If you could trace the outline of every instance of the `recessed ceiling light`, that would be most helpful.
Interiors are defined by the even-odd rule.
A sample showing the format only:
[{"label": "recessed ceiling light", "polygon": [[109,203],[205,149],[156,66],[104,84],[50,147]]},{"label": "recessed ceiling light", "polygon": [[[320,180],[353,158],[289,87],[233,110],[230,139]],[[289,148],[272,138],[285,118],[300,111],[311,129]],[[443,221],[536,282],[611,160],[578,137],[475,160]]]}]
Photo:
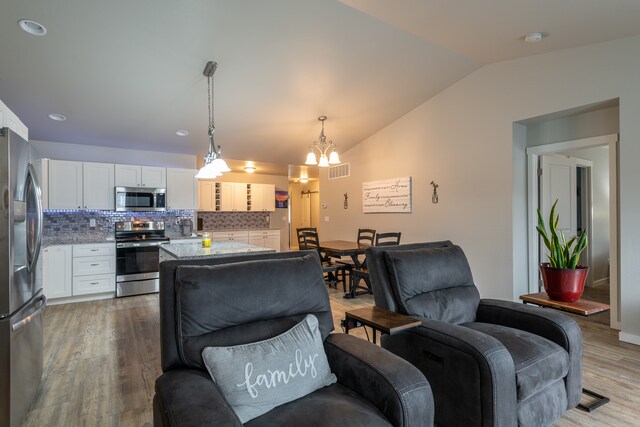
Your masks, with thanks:
[{"label": "recessed ceiling light", "polygon": [[46,28],[42,25],[32,20],[23,19],[18,21],[19,27],[24,31],[30,34],[37,36],[44,36],[47,32]]},{"label": "recessed ceiling light", "polygon": [[49,114],[48,116],[51,120],[58,121],[64,121],[66,120],[66,116],[59,114]]},{"label": "recessed ceiling light", "polygon": [[243,168],[245,169],[244,170],[248,173],[254,173],[256,169],[254,166],[247,166]]},{"label": "recessed ceiling light", "polygon": [[178,136],[185,136],[189,135],[189,132],[185,130],[180,130],[176,131],[176,133]]},{"label": "recessed ceiling light", "polygon": [[532,32],[525,35],[524,40],[525,42],[530,43],[534,43],[538,42],[542,40],[544,36],[544,34],[540,32]]}]

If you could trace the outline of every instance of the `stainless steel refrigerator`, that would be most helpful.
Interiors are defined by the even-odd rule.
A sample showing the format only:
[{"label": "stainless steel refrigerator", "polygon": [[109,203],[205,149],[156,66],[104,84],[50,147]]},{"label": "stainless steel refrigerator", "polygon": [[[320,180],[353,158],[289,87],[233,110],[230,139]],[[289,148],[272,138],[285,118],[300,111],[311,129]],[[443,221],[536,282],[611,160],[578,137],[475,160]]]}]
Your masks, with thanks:
[{"label": "stainless steel refrigerator", "polygon": [[20,426],[41,381],[43,366],[43,335],[42,314],[47,302],[43,290],[36,280],[36,266],[41,248],[42,234],[42,213],[41,192],[34,169],[30,162],[30,152],[28,143],[8,128],[1,128],[0,133],[0,426]]}]

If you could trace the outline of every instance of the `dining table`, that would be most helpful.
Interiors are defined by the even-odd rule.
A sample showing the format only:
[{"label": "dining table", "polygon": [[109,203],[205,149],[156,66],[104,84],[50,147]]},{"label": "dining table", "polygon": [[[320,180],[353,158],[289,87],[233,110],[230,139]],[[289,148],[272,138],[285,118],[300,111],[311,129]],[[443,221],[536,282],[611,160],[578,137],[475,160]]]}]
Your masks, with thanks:
[{"label": "dining table", "polygon": [[337,258],[345,256],[349,256],[353,261],[356,268],[362,268],[362,263],[359,258],[359,255],[363,255],[366,249],[372,245],[364,243],[359,243],[354,241],[338,240],[331,240],[329,241],[320,241],[319,248],[320,252],[324,254],[325,257],[335,257]]},{"label": "dining table", "polygon": [[[332,257],[336,258],[343,257],[351,257],[355,269],[361,269],[363,264],[359,257],[359,256],[364,254],[365,250],[372,245],[365,243],[360,243],[353,241],[339,240],[321,241],[318,248],[322,254],[322,256],[328,259]],[[356,290],[353,281],[351,281],[348,292],[343,296],[348,299],[354,298],[356,294]]]}]

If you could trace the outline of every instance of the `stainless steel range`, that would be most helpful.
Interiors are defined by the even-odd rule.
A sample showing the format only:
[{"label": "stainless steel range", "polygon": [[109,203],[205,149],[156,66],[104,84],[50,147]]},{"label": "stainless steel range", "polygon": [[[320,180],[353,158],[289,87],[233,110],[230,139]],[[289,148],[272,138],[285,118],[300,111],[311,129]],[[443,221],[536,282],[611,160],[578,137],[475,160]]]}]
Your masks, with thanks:
[{"label": "stainless steel range", "polygon": [[170,239],[165,237],[164,222],[126,221],[128,222],[116,222],[115,228],[116,248],[116,297],[129,296],[159,292],[159,248],[161,244],[169,243]]}]

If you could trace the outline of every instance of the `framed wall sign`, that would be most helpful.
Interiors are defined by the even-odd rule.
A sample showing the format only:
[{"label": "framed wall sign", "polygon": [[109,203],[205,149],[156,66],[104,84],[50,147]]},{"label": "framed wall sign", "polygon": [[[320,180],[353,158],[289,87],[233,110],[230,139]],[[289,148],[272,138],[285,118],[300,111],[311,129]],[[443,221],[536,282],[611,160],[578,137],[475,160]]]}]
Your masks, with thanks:
[{"label": "framed wall sign", "polygon": [[362,183],[363,213],[411,213],[412,209],[411,198],[411,177],[404,177],[386,180],[366,182]]}]

